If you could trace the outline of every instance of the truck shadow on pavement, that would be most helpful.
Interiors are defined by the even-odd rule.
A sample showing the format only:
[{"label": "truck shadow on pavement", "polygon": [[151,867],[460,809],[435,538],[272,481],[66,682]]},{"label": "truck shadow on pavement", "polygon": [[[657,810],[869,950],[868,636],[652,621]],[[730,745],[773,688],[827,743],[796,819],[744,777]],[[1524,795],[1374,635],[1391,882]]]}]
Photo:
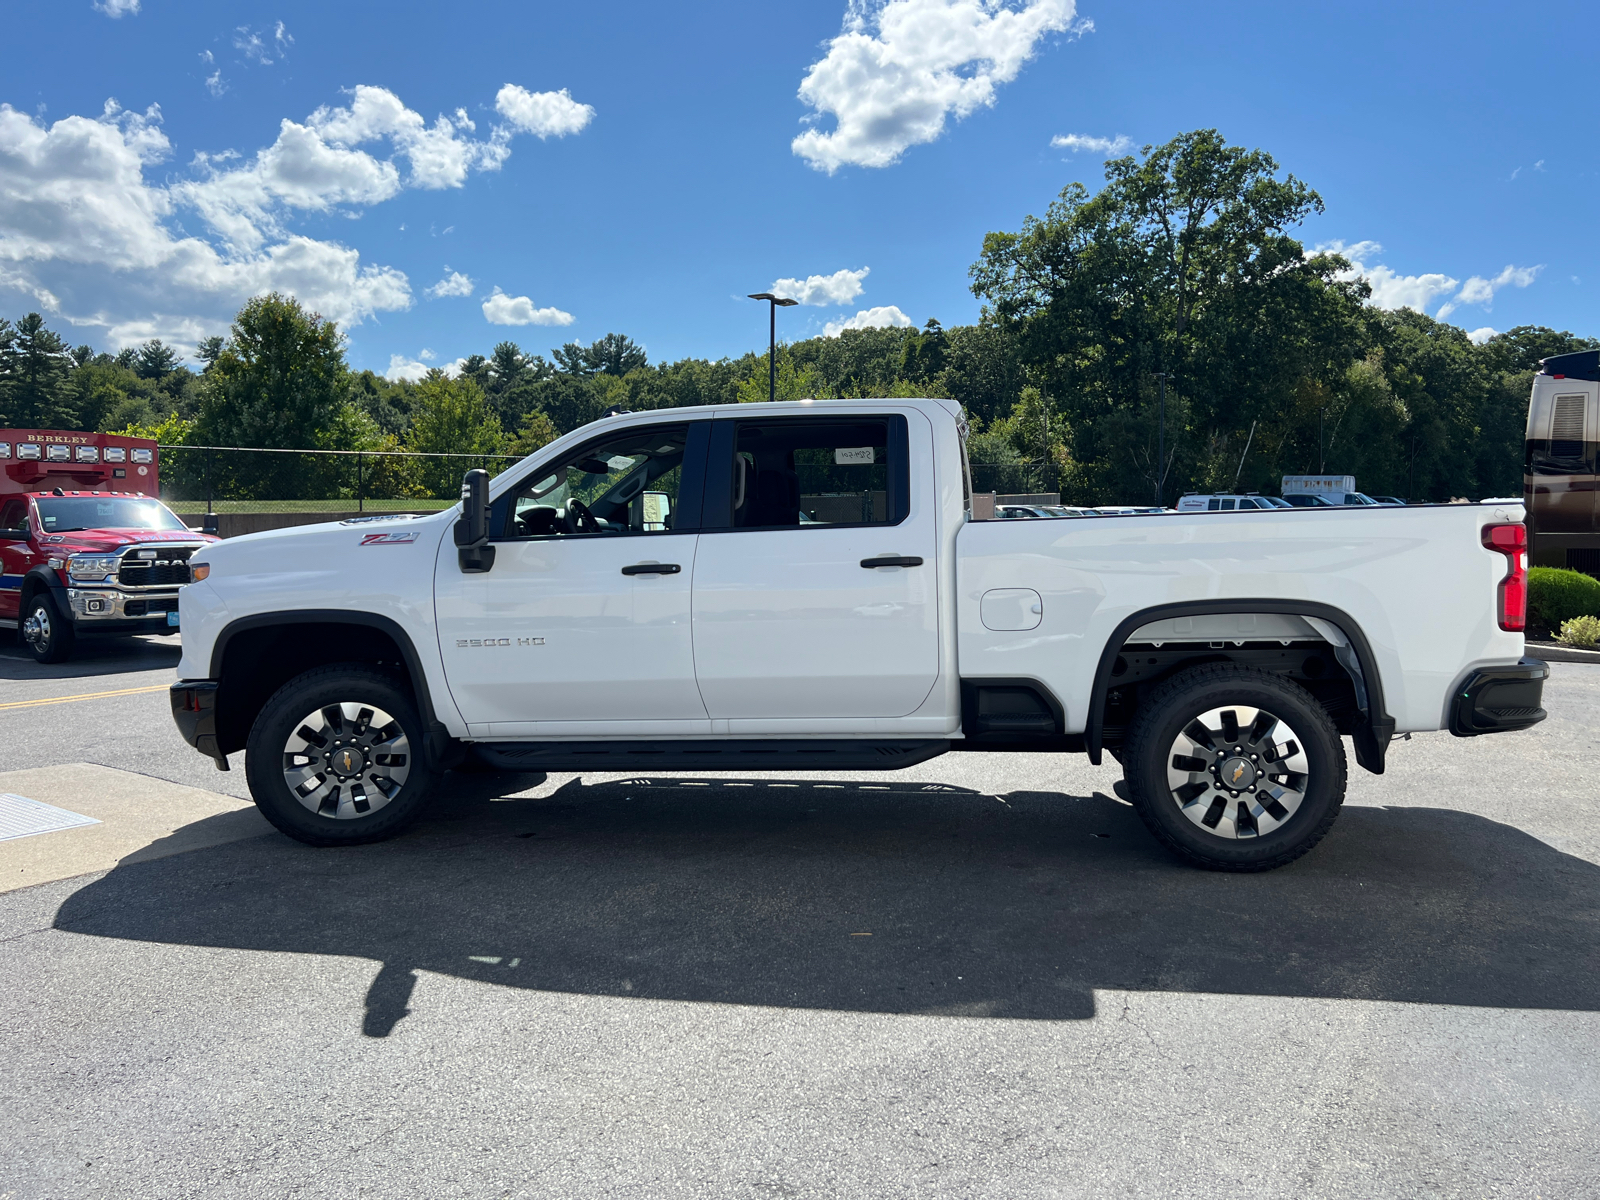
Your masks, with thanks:
[{"label": "truck shadow on pavement", "polygon": [[182,655],[177,636],[148,637],[142,636],[85,636],[77,641],[70,659],[66,663],[42,664],[37,662],[12,630],[0,630],[0,679],[17,681],[88,678],[161,670],[174,671]]},{"label": "truck shadow on pavement", "polygon": [[1267,875],[1218,875],[1181,866],[1154,843],[1129,807],[1112,797],[1017,792],[998,798],[936,784],[645,779],[585,786],[575,779],[546,798],[494,802],[528,783],[514,777],[451,777],[448,794],[412,832],[392,842],[344,850],[311,850],[276,834],[116,869],[74,893],[58,910],[55,927],[78,934],[176,944],[369,958],[382,964],[366,997],[365,1033],[385,1037],[406,1014],[418,970],[515,987],[621,997],[963,1017],[1063,1020],[1094,1016],[1094,989],[1222,993],[1587,1011],[1600,1008],[1600,869],[1504,824],[1441,808],[1347,807],[1330,837],[1302,861]]}]

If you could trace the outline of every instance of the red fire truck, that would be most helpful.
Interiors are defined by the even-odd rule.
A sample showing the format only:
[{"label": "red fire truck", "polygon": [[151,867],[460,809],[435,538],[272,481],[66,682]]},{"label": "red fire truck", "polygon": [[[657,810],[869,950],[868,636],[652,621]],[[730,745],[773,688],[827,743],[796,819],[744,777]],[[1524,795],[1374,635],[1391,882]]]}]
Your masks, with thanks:
[{"label": "red fire truck", "polygon": [[47,430],[0,430],[0,629],[16,629],[33,657],[44,663],[65,661],[80,634],[128,634],[162,632],[178,626],[178,587],[190,581],[189,556],[216,537],[193,531],[158,499],[159,450],[152,440],[117,435]]}]

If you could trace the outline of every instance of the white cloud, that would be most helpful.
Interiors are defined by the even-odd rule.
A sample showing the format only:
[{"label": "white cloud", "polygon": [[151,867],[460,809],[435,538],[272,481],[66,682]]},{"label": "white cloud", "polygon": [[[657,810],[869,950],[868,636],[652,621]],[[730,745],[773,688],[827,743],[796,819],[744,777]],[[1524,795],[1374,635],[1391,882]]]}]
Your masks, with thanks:
[{"label": "white cloud", "polygon": [[553,307],[537,308],[528,296],[513,297],[504,293],[499,287],[495,287],[491,296],[482,303],[482,310],[487,322],[498,325],[530,325],[563,326],[571,325],[575,319],[571,314]]},{"label": "white cloud", "polygon": [[[359,215],[352,207],[379,203],[407,187],[460,187],[469,171],[494,169],[508,156],[513,132],[498,126],[487,141],[471,138],[473,124],[462,111],[428,123],[383,88],[355,88],[348,107],[319,109],[302,122],[283,120],[273,144],[247,156],[231,150],[198,154],[188,170],[159,183],[147,182],[144,169],[173,157],[159,106],[131,112],[110,100],[99,117],[69,116],[50,124],[0,103],[0,288],[73,326],[97,330],[112,349],[158,337],[186,351],[200,338],[225,331],[234,312],[250,296],[280,290],[347,327],[379,313],[407,309],[414,301],[410,281],[399,269],[365,262],[356,248],[299,234],[290,226],[295,215],[309,211]],[[502,297],[498,310],[520,320],[563,325],[573,319],[556,309],[535,310],[525,298]],[[471,289],[471,280],[448,269],[438,286]],[[203,220],[198,230],[185,230],[175,223],[187,211]],[[388,140],[387,157],[369,151],[369,142]],[[285,30],[271,44],[290,41]]]},{"label": "white cloud", "polygon": [[1055,135],[1051,140],[1051,146],[1055,148],[1066,149],[1072,152],[1089,151],[1103,155],[1108,158],[1125,154],[1133,145],[1132,140],[1125,135],[1118,134],[1114,138],[1077,134]]},{"label": "white cloud", "polygon": [[1401,275],[1385,265],[1367,263],[1368,259],[1382,252],[1382,246],[1375,241],[1365,240],[1352,244],[1336,241],[1317,245],[1313,252],[1339,254],[1351,261],[1352,266],[1335,277],[1342,281],[1364,279],[1371,288],[1370,304],[1382,309],[1410,308],[1421,313],[1437,298],[1454,290],[1458,282],[1455,278],[1442,274]]},{"label": "white cloud", "polygon": [[870,267],[854,271],[843,269],[829,275],[812,275],[803,280],[792,278],[777,279],[767,289],[778,296],[797,300],[802,305],[826,306],[847,304],[863,292],[863,279],[869,274]]},{"label": "white cloud", "polygon": [[1508,264],[1493,280],[1478,276],[1470,277],[1456,296],[1439,310],[1438,316],[1442,320],[1462,304],[1468,304],[1490,308],[1495,294],[1500,289],[1508,286],[1524,288],[1532,284],[1543,268],[1543,264],[1532,267],[1516,267]]},{"label": "white cloud", "polygon": [[137,15],[141,9],[141,0],[96,0],[93,6],[96,10],[102,12],[115,19],[125,15]]},{"label": "white cloud", "polygon": [[463,273],[452,271],[447,265],[444,269],[447,273],[439,282],[425,290],[425,294],[431,298],[458,297],[470,296],[474,286],[473,281]]},{"label": "white cloud", "polygon": [[512,128],[544,138],[552,136],[560,137],[579,132],[586,127],[595,115],[594,107],[573,100],[566,88],[556,92],[532,92],[513,84],[505,84],[496,95],[496,111],[509,122]]},{"label": "white cloud", "polygon": [[221,69],[219,68],[210,75],[206,77],[205,84],[211,95],[215,97],[220,96],[228,89],[222,78]]},{"label": "white cloud", "polygon": [[1423,313],[1436,298],[1456,293],[1435,312],[1436,319],[1445,320],[1464,303],[1489,308],[1496,291],[1507,286],[1522,288],[1529,286],[1543,269],[1543,265],[1528,267],[1507,266],[1493,279],[1473,275],[1457,290],[1458,279],[1441,273],[1404,276],[1381,264],[1369,264],[1368,260],[1382,252],[1382,246],[1375,241],[1366,240],[1352,244],[1336,241],[1317,245],[1311,253],[1338,253],[1351,261],[1351,268],[1336,275],[1341,280],[1365,279],[1372,290],[1370,303],[1382,309],[1410,308]]},{"label": "white cloud", "polygon": [[241,26],[236,29],[233,44],[246,58],[266,67],[272,65],[275,59],[268,54],[281,58],[294,41],[293,36],[287,33],[284,23],[279,19],[272,34],[258,34],[248,26]]},{"label": "white cloud", "polygon": [[436,359],[437,355],[431,349],[423,348],[419,353],[418,357],[424,361],[432,361]]},{"label": "white cloud", "polygon": [[430,368],[425,362],[408,359],[405,355],[395,354],[390,357],[389,365],[383,377],[391,382],[406,381],[416,383],[425,377]]},{"label": "white cloud", "polygon": [[[831,173],[848,164],[880,168],[894,164],[909,146],[935,141],[942,134],[948,115],[960,119],[996,101],[996,86],[1014,80],[1045,33],[1074,29],[1075,0],[851,0],[842,32],[830,42],[826,56],[812,66],[799,87],[799,98],[814,110],[809,120],[832,114],[837,124],[831,133],[811,128],[794,139],[791,149],[814,167]],[[1093,27],[1086,21],[1075,28],[1081,32]]]},{"label": "white cloud", "polygon": [[1473,344],[1481,345],[1498,335],[1498,331],[1489,326],[1485,326],[1468,332],[1467,337]]},{"label": "white cloud", "polygon": [[912,327],[915,323],[897,307],[892,305],[876,307],[859,311],[853,317],[840,321],[827,323],[824,328],[824,337],[836,337],[845,330],[898,327]]}]

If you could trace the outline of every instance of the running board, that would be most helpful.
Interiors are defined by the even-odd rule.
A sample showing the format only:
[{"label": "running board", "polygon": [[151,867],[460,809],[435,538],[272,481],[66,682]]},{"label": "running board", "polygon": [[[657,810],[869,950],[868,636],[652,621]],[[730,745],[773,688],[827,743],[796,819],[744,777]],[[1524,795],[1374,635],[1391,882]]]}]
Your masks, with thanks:
[{"label": "running board", "polygon": [[801,770],[844,771],[895,770],[915,765],[946,753],[952,745],[947,739],[886,741],[837,739],[729,740],[710,741],[499,742],[477,742],[472,745],[483,762],[500,769],[526,771],[686,772]]}]

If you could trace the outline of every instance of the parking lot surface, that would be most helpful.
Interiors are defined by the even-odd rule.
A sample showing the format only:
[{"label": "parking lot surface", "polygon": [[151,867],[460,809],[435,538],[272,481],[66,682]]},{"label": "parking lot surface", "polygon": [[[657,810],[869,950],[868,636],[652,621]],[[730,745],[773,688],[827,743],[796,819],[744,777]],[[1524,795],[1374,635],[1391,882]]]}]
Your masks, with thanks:
[{"label": "parking lot surface", "polygon": [[[1382,778],[1353,769],[1347,808],[1325,843],[1293,866],[1261,876],[1209,875],[1173,861],[1114,792],[1119,770],[1067,756],[955,754],[894,775],[640,778],[456,773],[424,823],[395,842],[315,851],[270,832],[243,806],[243,770],[220,774],[177,738],[162,693],[178,657],[172,638],[92,646],[64,667],[42,668],[0,650],[0,789],[71,807],[103,824],[0,843],[0,1197],[157,1196],[1525,1196],[1591,1196],[1600,1190],[1600,810],[1589,775],[1600,735],[1600,666],[1557,664],[1545,696],[1552,717],[1530,733],[1463,741],[1438,733],[1396,743]],[[18,865],[43,858],[85,872],[30,884]]]}]

